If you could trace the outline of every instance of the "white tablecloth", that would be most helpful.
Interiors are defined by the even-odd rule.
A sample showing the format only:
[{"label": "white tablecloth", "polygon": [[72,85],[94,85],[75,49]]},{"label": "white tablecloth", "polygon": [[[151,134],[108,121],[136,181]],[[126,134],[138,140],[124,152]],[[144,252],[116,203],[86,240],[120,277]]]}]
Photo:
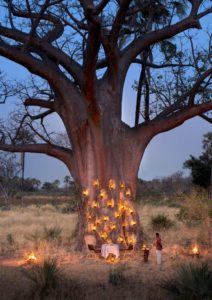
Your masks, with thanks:
[{"label": "white tablecloth", "polygon": [[119,245],[117,244],[103,244],[101,247],[101,255],[106,258],[108,257],[109,253],[111,253],[115,255],[117,259],[120,255],[119,249]]}]

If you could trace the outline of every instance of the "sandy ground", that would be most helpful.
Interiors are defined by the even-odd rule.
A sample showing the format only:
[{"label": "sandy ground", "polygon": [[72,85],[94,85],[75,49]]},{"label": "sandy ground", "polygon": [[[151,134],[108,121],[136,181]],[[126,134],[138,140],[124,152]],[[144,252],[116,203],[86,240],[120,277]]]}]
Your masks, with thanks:
[{"label": "sandy ground", "polygon": [[[72,252],[57,257],[58,264],[65,275],[70,278],[78,282],[84,291],[84,297],[80,296],[75,300],[82,299],[106,299],[110,300],[127,299],[138,299],[153,300],[171,299],[169,296],[160,286],[162,280],[171,276],[178,265],[190,262],[200,263],[207,261],[212,269],[212,253],[208,253],[198,259],[188,255],[170,255],[164,248],[162,266],[156,265],[154,249],[151,249],[148,262],[144,262],[141,251],[124,254],[122,252],[120,261],[112,264],[101,258]],[[29,284],[23,274],[23,270],[29,269],[33,266],[28,264],[20,254],[15,257],[5,257],[0,259],[0,300],[20,300],[18,299],[28,300],[27,293]],[[116,285],[109,283],[109,275],[112,271],[123,266],[123,275],[125,279],[120,284]],[[39,263],[44,258],[38,257]]]}]

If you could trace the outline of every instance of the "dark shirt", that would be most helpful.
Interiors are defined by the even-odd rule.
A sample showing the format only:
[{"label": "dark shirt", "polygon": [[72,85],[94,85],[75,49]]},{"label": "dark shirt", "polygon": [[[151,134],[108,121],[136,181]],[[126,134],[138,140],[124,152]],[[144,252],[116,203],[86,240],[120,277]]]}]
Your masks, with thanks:
[{"label": "dark shirt", "polygon": [[156,238],[156,250],[162,250],[162,245],[160,237]]}]

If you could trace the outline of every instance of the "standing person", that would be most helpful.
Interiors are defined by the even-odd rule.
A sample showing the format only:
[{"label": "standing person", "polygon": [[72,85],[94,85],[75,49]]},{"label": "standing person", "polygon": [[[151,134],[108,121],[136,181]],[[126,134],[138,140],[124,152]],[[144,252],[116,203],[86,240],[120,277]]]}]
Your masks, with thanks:
[{"label": "standing person", "polygon": [[157,233],[155,234],[156,238],[156,244],[155,242],[156,249],[156,256],[157,264],[159,265],[161,264],[162,252],[162,247],[163,249],[161,239],[159,233]]}]

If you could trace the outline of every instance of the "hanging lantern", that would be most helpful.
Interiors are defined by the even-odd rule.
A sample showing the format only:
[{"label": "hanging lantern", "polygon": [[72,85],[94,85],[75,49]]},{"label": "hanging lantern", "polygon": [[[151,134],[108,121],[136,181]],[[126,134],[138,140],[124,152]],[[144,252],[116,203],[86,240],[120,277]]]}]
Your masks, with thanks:
[{"label": "hanging lantern", "polygon": [[92,201],[92,205],[91,203],[92,208],[98,208],[98,206],[99,206],[97,201]]},{"label": "hanging lantern", "polygon": [[122,227],[127,227],[127,224],[125,220],[123,223],[122,221]]},{"label": "hanging lantern", "polygon": [[129,187],[126,191],[125,195],[128,197],[132,196],[131,195],[131,191]]},{"label": "hanging lantern", "polygon": [[84,189],[82,193],[82,194],[84,197],[88,197],[89,193],[89,189],[87,188],[88,189]]},{"label": "hanging lantern", "polygon": [[120,218],[120,216],[121,216],[119,212],[115,212],[114,214],[115,218]]},{"label": "hanging lantern", "polygon": [[105,232],[100,232],[100,234],[99,234],[101,238],[106,240],[108,236],[109,235]]},{"label": "hanging lantern", "polygon": [[100,218],[96,218],[95,224],[97,225],[101,224],[101,219]]},{"label": "hanging lantern", "polygon": [[132,208],[129,208],[128,211],[130,214],[133,214],[134,212]]},{"label": "hanging lantern", "polygon": [[117,239],[117,242],[120,243],[124,243],[124,238],[121,236],[120,235]]},{"label": "hanging lantern", "polygon": [[110,227],[110,228],[112,231],[116,229],[116,225],[115,224],[111,224]]},{"label": "hanging lantern", "polygon": [[135,226],[137,224],[135,220],[132,220],[130,223],[131,226]]},{"label": "hanging lantern", "polygon": [[113,199],[109,199],[107,202],[107,207],[109,208],[113,208],[114,206],[114,199],[112,198]]},{"label": "hanging lantern", "polygon": [[98,179],[94,179],[96,180],[93,180],[93,186],[97,188],[99,188],[100,184]]},{"label": "hanging lantern", "polygon": [[125,188],[125,183],[124,182],[120,182],[120,189],[124,190]]},{"label": "hanging lantern", "polygon": [[94,223],[92,226],[92,231],[96,231],[97,229],[97,227]]},{"label": "hanging lantern", "polygon": [[101,189],[100,192],[100,198],[102,198],[103,199],[106,195],[106,191],[103,189]]},{"label": "hanging lantern", "polygon": [[103,216],[103,220],[104,222],[109,221],[109,217],[107,216]]},{"label": "hanging lantern", "polygon": [[111,179],[109,181],[109,189],[111,190],[115,190],[116,186],[116,184],[115,180]]}]

